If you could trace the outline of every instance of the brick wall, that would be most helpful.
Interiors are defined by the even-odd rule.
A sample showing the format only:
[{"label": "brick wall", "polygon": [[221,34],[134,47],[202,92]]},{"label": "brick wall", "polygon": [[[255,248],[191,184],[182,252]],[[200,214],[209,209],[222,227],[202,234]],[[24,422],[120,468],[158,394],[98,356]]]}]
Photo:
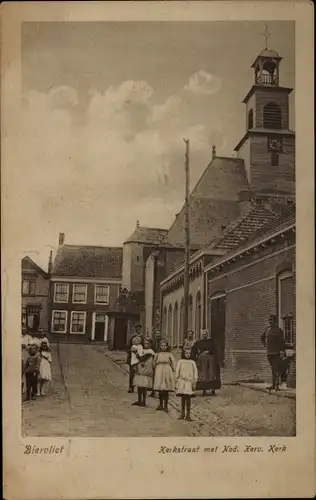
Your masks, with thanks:
[{"label": "brick wall", "polygon": [[[209,276],[208,287],[208,297],[225,290],[226,294],[226,316],[225,339],[225,360],[226,370],[234,373],[236,379],[253,377],[267,379],[270,375],[269,367],[266,358],[266,353],[260,341],[260,336],[266,327],[269,314],[277,314],[277,284],[276,269],[283,261],[295,263],[295,248],[281,248],[275,246],[270,248],[270,254],[262,255],[262,253],[256,254],[257,260],[246,264],[242,258],[234,270],[229,267],[216,277]],[[210,320],[210,300],[207,313],[208,323],[208,328],[211,329]]]}]

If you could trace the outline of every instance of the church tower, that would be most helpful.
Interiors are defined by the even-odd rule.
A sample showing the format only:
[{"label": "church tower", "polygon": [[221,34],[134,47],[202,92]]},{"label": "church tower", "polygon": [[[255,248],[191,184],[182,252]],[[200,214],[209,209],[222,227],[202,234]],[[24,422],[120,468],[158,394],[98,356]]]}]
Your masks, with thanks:
[{"label": "church tower", "polygon": [[244,159],[247,175],[253,198],[260,202],[265,202],[269,200],[280,203],[291,203],[295,197],[295,133],[289,129],[289,96],[293,89],[280,86],[280,64],[282,59],[277,52],[266,47],[256,58],[252,65],[253,71],[254,83],[243,101],[246,106],[246,132],[235,148],[239,157]]}]

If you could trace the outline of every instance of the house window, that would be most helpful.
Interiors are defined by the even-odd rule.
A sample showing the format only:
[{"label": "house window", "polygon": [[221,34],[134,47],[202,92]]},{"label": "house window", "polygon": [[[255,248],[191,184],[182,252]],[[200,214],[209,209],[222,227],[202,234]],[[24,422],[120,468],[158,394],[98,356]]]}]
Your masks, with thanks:
[{"label": "house window", "polygon": [[86,303],[87,297],[87,285],[85,284],[74,284],[73,287],[73,303]]},{"label": "house window", "polygon": [[294,320],[293,320],[295,312],[295,287],[293,275],[292,271],[286,270],[278,275],[278,301],[279,323],[280,328],[283,330],[286,343],[291,344],[295,343],[294,334]]},{"label": "house window", "polygon": [[69,288],[69,284],[65,283],[55,283],[54,296],[54,302],[61,303],[67,303],[68,301]]},{"label": "house window", "polygon": [[71,322],[70,333],[83,334],[85,333],[86,319],[86,313],[82,311],[72,311],[71,316]]},{"label": "house window", "polygon": [[95,285],[95,303],[98,304],[108,304],[109,302],[109,286],[107,285]]},{"label": "house window", "polygon": [[279,166],[279,153],[277,152],[271,152],[271,162],[272,166]]},{"label": "house window", "polygon": [[67,311],[53,311],[52,316],[52,326],[51,328],[52,332],[59,333],[66,333],[67,327]]},{"label": "house window", "polygon": [[36,278],[34,277],[26,277],[28,278],[23,277],[22,286],[22,294],[25,295],[30,295],[34,296],[35,294]]},{"label": "house window", "polygon": [[26,307],[22,307],[22,315],[21,319],[22,327],[23,331],[27,326],[27,309]]}]

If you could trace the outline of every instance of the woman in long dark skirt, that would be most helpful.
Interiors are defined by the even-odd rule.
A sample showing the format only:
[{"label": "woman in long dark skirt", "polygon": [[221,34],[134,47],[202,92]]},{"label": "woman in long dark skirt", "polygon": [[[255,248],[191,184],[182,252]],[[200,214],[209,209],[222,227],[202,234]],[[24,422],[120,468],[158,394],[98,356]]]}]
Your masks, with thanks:
[{"label": "woman in long dark skirt", "polygon": [[202,395],[207,396],[207,390],[211,390],[213,395],[215,395],[215,391],[221,388],[220,368],[220,364],[216,346],[213,340],[209,338],[209,334],[207,330],[202,330],[202,338],[195,343],[192,350],[192,357],[196,362],[198,370],[198,380],[196,390],[202,390]]}]

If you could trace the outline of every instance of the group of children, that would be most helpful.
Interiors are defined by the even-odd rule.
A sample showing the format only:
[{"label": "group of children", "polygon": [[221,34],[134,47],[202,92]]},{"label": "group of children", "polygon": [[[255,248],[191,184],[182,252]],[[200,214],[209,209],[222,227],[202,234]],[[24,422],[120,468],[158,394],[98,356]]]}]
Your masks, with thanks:
[{"label": "group of children", "polygon": [[[152,348],[152,339],[146,338],[142,341],[141,336],[136,335],[132,340],[131,353],[131,359],[130,363],[133,374],[133,385],[137,387],[138,400],[132,404],[146,408],[146,398],[148,390],[157,391],[159,395],[159,404],[156,411],[163,411],[168,412],[169,393],[176,392],[177,396],[181,397],[181,414],[178,419],[185,419],[192,422],[191,413],[191,398],[195,396],[194,392],[198,378],[198,372],[196,364],[191,357],[191,347],[183,349],[182,358],[176,363],[175,359],[170,350],[167,340],[161,338],[156,354]],[[151,395],[155,395],[152,391]]]},{"label": "group of children", "polygon": [[25,400],[28,401],[37,397],[47,394],[52,379],[51,370],[52,357],[51,355],[49,341],[43,333],[40,332],[34,335],[22,334],[22,397],[25,392]]}]

